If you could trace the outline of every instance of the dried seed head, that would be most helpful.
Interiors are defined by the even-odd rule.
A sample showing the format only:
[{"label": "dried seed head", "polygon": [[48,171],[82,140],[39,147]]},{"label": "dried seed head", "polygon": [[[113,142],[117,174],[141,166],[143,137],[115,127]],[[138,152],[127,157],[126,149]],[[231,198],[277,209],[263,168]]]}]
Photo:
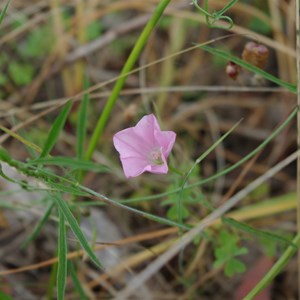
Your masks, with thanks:
[{"label": "dried seed head", "polygon": [[245,46],[242,54],[242,58],[246,61],[252,64],[257,67],[261,68],[265,67],[269,57],[269,52],[268,48],[263,45],[255,43],[256,42],[248,42]]}]

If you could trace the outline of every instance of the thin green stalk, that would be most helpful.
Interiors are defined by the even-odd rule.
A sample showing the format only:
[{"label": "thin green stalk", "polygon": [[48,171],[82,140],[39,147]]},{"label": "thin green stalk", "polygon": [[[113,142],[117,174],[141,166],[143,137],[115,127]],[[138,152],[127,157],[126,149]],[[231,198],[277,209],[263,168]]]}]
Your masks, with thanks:
[{"label": "thin green stalk", "polygon": [[[218,178],[224,176],[240,166],[250,159],[260,151],[278,135],[296,116],[298,112],[298,107],[296,107],[289,115],[283,123],[276,128],[273,133],[271,133],[269,137],[264,140],[260,145],[247,155],[237,162],[231,166],[209,177],[192,184],[185,186],[184,190],[193,188],[197,186],[201,186]],[[172,194],[180,192],[181,188],[180,187],[175,189],[165,192],[149,196],[139,197],[122,201],[122,203],[126,204],[141,201],[148,201],[154,199],[160,198]]]},{"label": "thin green stalk", "polygon": [[298,246],[298,248],[296,248],[293,246],[289,246],[280,258],[275,264],[263,278],[243,299],[244,300],[249,300],[254,299],[254,297],[262,291],[281,271],[286,265],[289,261],[291,257],[295,254],[299,247],[300,245],[300,233],[298,233],[292,242]]},{"label": "thin green stalk", "polygon": [[123,87],[127,77],[127,73],[131,71],[145,45],[148,40],[151,33],[157,24],[166,7],[167,7],[171,0],[162,0],[156,8],[152,16],[146,25],[135,45],[125,64],[108,100],[99,118],[89,143],[88,148],[86,155],[86,159],[90,160],[102,135],[113,108]]}]

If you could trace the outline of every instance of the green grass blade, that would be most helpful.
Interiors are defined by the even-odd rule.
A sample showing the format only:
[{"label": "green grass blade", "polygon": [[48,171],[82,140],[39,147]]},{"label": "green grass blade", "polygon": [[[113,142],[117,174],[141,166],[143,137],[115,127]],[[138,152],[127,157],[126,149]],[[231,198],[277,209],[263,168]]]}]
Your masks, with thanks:
[{"label": "green grass blade", "polygon": [[78,225],[77,221],[71,212],[67,203],[58,195],[54,194],[53,198],[56,204],[59,209],[64,215],[65,218],[69,224],[71,229],[78,240],[80,244],[86,252],[90,258],[99,268],[103,268],[102,265],[94,253],[84,235],[80,228],[79,223]]},{"label": "green grass blade", "polygon": [[[271,283],[274,279],[283,269],[288,263],[297,250],[297,248],[290,246],[284,251],[284,252],[279,259],[265,275],[258,283],[243,299],[244,300],[252,300],[256,298],[256,295],[260,293],[267,285]],[[300,233],[298,233],[295,237],[292,242],[299,247],[300,245]]]},{"label": "green grass blade", "polygon": [[[80,105],[78,118],[77,129],[77,137],[76,154],[78,159],[82,160],[84,157],[84,147],[86,139],[87,125],[87,120],[88,114],[87,116],[88,111],[89,97],[88,93],[83,94],[83,99]],[[85,83],[85,89],[87,90],[89,85],[86,78]]]},{"label": "green grass blade", "polygon": [[223,222],[228,224],[238,229],[243,231],[254,235],[258,237],[264,238],[283,243],[283,244],[295,247],[297,248],[297,246],[287,239],[279,235],[269,232],[261,230],[259,230],[249,225],[235,220],[231,218],[223,217],[222,220]]},{"label": "green grass blade", "polygon": [[221,137],[211,146],[201,155],[197,158],[192,166],[188,171],[182,181],[176,203],[177,201],[178,212],[177,210],[178,221],[181,225],[183,222],[182,201],[182,197],[184,189],[185,186],[188,180],[188,179],[197,165],[203,160],[221,143],[233,132],[240,123],[242,121],[240,121],[237,123],[228,131]]},{"label": "green grass blade", "polygon": [[36,238],[46,223],[48,221],[52,211],[54,204],[52,201],[46,210],[43,216],[39,221],[35,227],[32,232],[26,239],[23,243],[22,242],[21,248],[23,248],[27,247],[28,244]]},{"label": "green grass blade", "polygon": [[182,189],[183,189],[189,177],[197,165],[204,159],[221,143],[235,130],[240,123],[242,121],[239,121],[228,131],[222,136],[211,146],[201,155],[198,157],[193,165],[187,173],[185,177],[184,178],[182,185]]},{"label": "green grass blade", "polygon": [[55,299],[54,292],[56,284],[57,278],[57,269],[58,265],[59,264],[55,263],[51,265],[50,277],[48,283],[47,291],[46,295],[46,299],[49,300]]},{"label": "green grass blade", "polygon": [[58,260],[57,281],[57,299],[59,300],[63,300],[64,298],[66,284],[67,274],[67,237],[66,230],[64,213],[60,209],[59,212],[59,224],[58,245]]},{"label": "green grass blade", "polygon": [[79,279],[78,279],[74,265],[75,264],[71,261],[68,261],[68,269],[70,273],[71,278],[76,289],[79,295],[80,299],[81,300],[87,300],[89,299],[85,293],[83,288],[81,284]]},{"label": "green grass blade", "polygon": [[111,114],[113,108],[125,83],[127,77],[127,73],[131,71],[139,57],[150,36],[152,32],[156,27],[164,11],[171,1],[172,0],[161,0],[156,7],[151,17],[144,28],[129,56],[121,72],[120,76],[114,86],[110,96],[106,103],[98,120],[89,143],[87,151],[85,157],[88,160],[90,160],[97,145],[103,133],[107,122]]},{"label": "green grass blade", "polygon": [[34,150],[39,153],[41,152],[41,151],[40,147],[39,147],[33,143],[25,139],[24,138],[13,131],[0,125],[0,129],[11,136],[12,137],[19,141],[26,146]]},{"label": "green grass blade", "polygon": [[193,227],[192,226],[183,224],[180,224],[171,220],[154,215],[134,208],[123,204],[118,201],[113,200],[109,198],[104,195],[98,193],[93,190],[81,185],[77,185],[81,190],[86,192],[98,198],[108,204],[125,209],[126,210],[141,216],[154,221],[165,225],[174,226],[182,229],[189,230]]},{"label": "green grass blade", "polygon": [[63,128],[66,121],[68,115],[72,106],[72,101],[69,101],[64,107],[60,113],[55,120],[49,132],[48,137],[42,150],[40,157],[44,157],[48,155],[56,143],[58,139],[59,135]]},{"label": "green grass blade", "polygon": [[4,18],[8,8],[10,1],[11,0],[8,0],[5,5],[3,9],[0,13],[0,24],[1,24]]},{"label": "green grass blade", "polygon": [[53,190],[53,191],[65,193],[71,194],[75,196],[87,196],[87,193],[83,192],[82,191],[75,187],[69,186],[64,183],[62,183],[48,182],[47,185],[51,187]]},{"label": "green grass blade", "polygon": [[33,160],[29,161],[28,164],[47,165],[53,165],[63,167],[69,167],[73,169],[98,172],[106,172],[110,169],[109,168],[103,165],[75,158],[59,156],[54,156],[56,157],[50,157],[40,158]]},{"label": "green grass blade", "polygon": [[284,88],[294,93],[297,93],[297,89],[296,85],[291,84],[281,80],[280,79],[261,69],[245,61],[226,52],[222,50],[214,48],[205,45],[203,46],[198,45],[200,46],[198,47],[212,54],[223,58],[226,60],[231,61],[244,68],[259,75],[268,80],[275,83]]}]

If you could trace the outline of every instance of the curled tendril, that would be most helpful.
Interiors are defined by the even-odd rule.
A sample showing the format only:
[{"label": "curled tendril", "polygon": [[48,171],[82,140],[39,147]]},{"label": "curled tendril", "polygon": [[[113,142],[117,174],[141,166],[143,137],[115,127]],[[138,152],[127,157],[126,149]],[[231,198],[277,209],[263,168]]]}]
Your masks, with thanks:
[{"label": "curled tendril", "polygon": [[[197,0],[192,0],[192,2],[197,9],[202,13],[205,15],[207,25],[212,28],[216,28],[230,30],[233,26],[234,24],[232,19],[228,16],[224,16],[223,14],[239,0],[233,0],[224,7],[219,11],[215,11],[211,13],[208,12],[208,0],[205,0],[205,9],[199,6]],[[215,25],[215,23],[220,20],[222,20],[229,24],[226,26],[221,26]]]}]

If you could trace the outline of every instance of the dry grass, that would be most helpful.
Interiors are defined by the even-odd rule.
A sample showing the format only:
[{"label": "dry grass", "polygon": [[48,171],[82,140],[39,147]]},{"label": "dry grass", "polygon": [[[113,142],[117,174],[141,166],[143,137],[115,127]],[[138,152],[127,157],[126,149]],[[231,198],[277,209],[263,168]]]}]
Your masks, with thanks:
[{"label": "dry grass", "polygon": [[[172,161],[183,173],[192,166],[194,160],[242,118],[242,122],[217,150],[203,161],[192,182],[207,177],[240,160],[268,137],[296,105],[296,96],[265,81],[258,80],[245,70],[236,81],[226,76],[224,62],[192,45],[217,39],[214,45],[240,56],[247,41],[252,40],[262,43],[269,48],[270,56],[265,70],[288,82],[296,83],[294,1],[240,1],[229,11],[235,23],[230,33],[223,30],[208,28],[202,16],[186,1],[172,1],[144,50],[134,71],[130,75],[115,107],[93,160],[110,166],[113,172],[107,174],[87,174],[83,184],[113,199],[126,199],[156,194],[174,188],[177,178],[174,174],[167,177],[146,174],[133,180],[125,180],[115,151],[112,146],[112,136],[117,131],[134,124],[143,114],[155,112],[166,129],[177,131],[177,140]],[[122,0],[116,1],[75,0],[27,1],[13,0],[1,29],[0,75],[4,74],[8,80],[0,86],[0,111],[1,125],[12,129],[41,147],[59,108],[70,97],[79,102],[83,96],[84,74],[90,81],[89,135],[93,129],[103,106],[122,67],[149,16],[159,1]],[[89,299],[122,299],[140,273],[178,244],[178,231],[109,205],[105,206],[80,207],[82,226],[87,236],[96,242],[95,249],[106,267],[105,271],[98,271],[85,259],[85,255],[70,236],[68,259],[73,259],[78,267],[78,277]],[[16,299],[53,299],[53,275],[57,261],[56,257],[57,222],[55,218],[45,226],[38,238],[25,249],[19,248],[43,213],[44,207],[35,203],[41,196],[37,193],[28,193],[24,190],[1,196],[0,201],[12,205],[14,209],[4,208],[0,210],[0,290]],[[258,261],[263,258],[267,261],[265,248],[253,236],[220,226],[220,218],[207,229],[208,238],[204,238],[198,243],[189,243],[179,255],[169,259],[132,293],[129,299],[238,299],[245,282],[250,280],[246,273],[229,278],[224,275],[222,268],[213,268],[214,253],[221,227],[234,232],[240,239],[240,246],[248,246],[249,252],[243,259],[248,269],[259,268]],[[295,233],[296,183],[296,164],[290,164],[253,193],[248,195],[230,212],[230,216],[261,229],[290,234]],[[189,222],[196,224],[208,215],[212,206],[216,208],[225,203],[240,190],[296,150],[296,130],[294,121],[280,133],[272,143],[241,167],[211,183],[194,189],[194,195],[202,195],[202,201],[190,206]],[[296,271],[292,262],[282,275],[283,284],[279,289],[274,282],[266,299],[297,299]],[[55,148],[55,155],[74,156],[76,112],[78,107],[76,103],[59,144]],[[15,159],[25,160],[29,153],[17,140],[3,134],[0,141]],[[9,70],[13,61],[22,64],[30,64],[33,70],[32,79],[20,85]],[[23,54],[33,32],[42,28],[49,28],[47,39],[42,34],[34,47],[42,47],[42,54],[27,57]],[[168,207],[162,205],[164,199],[139,202],[134,206],[165,218]],[[66,299],[80,299],[72,283],[68,279]],[[223,7],[228,0],[209,1],[212,9]],[[1,181],[3,192],[17,189],[15,185]],[[281,252],[277,249],[271,260],[276,259]],[[272,200],[272,206],[258,206]],[[4,54],[9,60],[1,62]]]}]

